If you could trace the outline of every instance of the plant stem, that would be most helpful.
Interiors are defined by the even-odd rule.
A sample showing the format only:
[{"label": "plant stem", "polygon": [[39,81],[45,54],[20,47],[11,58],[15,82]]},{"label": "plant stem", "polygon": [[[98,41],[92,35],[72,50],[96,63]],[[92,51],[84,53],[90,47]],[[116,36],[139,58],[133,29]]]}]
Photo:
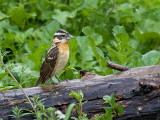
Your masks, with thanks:
[{"label": "plant stem", "polygon": [[6,66],[3,61],[3,55],[1,58],[1,62],[2,64],[11,76],[18,85],[24,94],[31,105],[35,113],[36,113],[36,110],[35,110],[33,105],[30,99],[23,89],[21,85],[16,79],[11,72]]}]

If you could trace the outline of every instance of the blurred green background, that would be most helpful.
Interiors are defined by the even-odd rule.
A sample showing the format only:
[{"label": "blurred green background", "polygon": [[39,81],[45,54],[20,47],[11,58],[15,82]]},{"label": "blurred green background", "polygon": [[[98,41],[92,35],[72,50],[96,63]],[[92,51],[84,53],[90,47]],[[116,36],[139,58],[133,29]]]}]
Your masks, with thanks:
[{"label": "blurred green background", "polygon": [[[84,0],[0,0],[0,46],[1,56],[8,51],[11,51],[6,55],[4,57],[4,62],[23,87],[30,87],[34,85],[39,76],[40,67],[43,61],[47,51],[51,47],[53,36],[55,31],[61,28],[66,30],[75,38],[69,42],[70,50],[70,58],[64,70],[58,75],[62,80],[69,79],[76,79],[80,77],[79,70],[84,70],[101,75],[105,75],[115,73],[117,71],[106,68],[106,62],[109,61],[133,68],[133,67],[155,65],[160,62],[160,0]],[[0,91],[5,90],[18,88],[17,84],[12,79],[0,63]],[[51,81],[47,83],[45,84],[50,84]]]}]

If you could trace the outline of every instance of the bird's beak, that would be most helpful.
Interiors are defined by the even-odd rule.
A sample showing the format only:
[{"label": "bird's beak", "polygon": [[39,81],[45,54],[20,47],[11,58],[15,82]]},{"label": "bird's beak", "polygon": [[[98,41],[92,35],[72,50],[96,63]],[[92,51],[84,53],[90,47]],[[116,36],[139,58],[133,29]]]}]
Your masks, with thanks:
[{"label": "bird's beak", "polygon": [[73,39],[72,35],[68,34],[70,35],[67,37],[67,40]]}]

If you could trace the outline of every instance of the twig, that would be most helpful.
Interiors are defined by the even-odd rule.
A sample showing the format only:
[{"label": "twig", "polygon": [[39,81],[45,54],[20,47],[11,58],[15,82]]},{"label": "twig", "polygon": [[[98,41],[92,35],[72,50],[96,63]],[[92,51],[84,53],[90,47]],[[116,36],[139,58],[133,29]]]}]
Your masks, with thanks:
[{"label": "twig", "polygon": [[6,66],[3,61],[3,55],[1,58],[1,62],[2,64],[11,76],[18,85],[24,94],[31,105],[35,113],[36,113],[36,111],[30,99],[27,95],[23,89],[21,85],[16,79],[11,72]]},{"label": "twig", "polygon": [[121,71],[125,71],[131,69],[129,68],[128,67],[117,64],[109,62],[107,62],[107,67],[113,69]]},{"label": "twig", "polygon": [[116,7],[116,2],[115,0],[112,8],[108,13],[108,15],[111,14]]}]

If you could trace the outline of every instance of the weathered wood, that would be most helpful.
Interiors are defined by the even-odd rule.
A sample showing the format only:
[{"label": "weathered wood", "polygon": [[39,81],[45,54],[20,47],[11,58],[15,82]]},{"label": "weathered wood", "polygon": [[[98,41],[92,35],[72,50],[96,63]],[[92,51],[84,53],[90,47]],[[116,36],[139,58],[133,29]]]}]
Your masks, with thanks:
[{"label": "weathered wood", "polygon": [[[65,112],[69,104],[77,101],[74,99],[69,97],[69,93],[72,91],[76,91],[81,90],[84,94],[84,100],[89,100],[85,105],[84,103],[83,109],[84,113],[88,114],[89,119],[96,114],[100,114],[104,112],[103,97],[105,95],[111,95],[113,92],[116,96],[116,100],[124,106],[125,113],[119,118],[116,119],[119,120],[159,120],[160,118],[160,65],[155,66],[146,66],[137,68],[133,68],[126,71],[111,75],[101,76],[87,72],[84,72],[84,76],[80,79],[73,80],[66,82],[62,82],[58,85],[50,85],[42,87],[33,87],[24,89],[28,96],[32,97],[35,95],[39,95],[41,99],[45,98],[45,106],[48,107],[54,106]],[[12,107],[19,106],[23,108],[31,109],[31,106],[25,103],[26,99],[21,90],[17,89],[15,90],[11,90],[0,93],[0,118],[7,120],[11,118],[7,115],[12,115]],[[34,118],[25,118],[24,116],[23,120],[29,120]]]}]

